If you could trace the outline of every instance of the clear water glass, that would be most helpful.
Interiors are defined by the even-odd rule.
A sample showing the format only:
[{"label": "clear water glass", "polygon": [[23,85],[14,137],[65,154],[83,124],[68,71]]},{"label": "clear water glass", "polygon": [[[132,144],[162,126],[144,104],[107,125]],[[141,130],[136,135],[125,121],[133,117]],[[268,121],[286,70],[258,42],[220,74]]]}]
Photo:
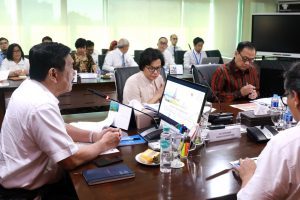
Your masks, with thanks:
[{"label": "clear water glass", "polygon": [[180,158],[180,154],[182,146],[182,141],[183,135],[178,132],[172,134],[172,157],[171,168],[180,168],[184,166],[183,162],[181,162]]}]

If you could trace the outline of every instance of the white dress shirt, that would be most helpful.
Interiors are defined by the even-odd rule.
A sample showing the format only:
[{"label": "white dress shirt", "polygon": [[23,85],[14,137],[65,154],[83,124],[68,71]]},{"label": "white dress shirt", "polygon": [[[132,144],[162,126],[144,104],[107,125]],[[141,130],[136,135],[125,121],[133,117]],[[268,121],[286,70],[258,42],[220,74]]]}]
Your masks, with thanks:
[{"label": "white dress shirt", "polygon": [[202,59],[207,57],[206,52],[204,51],[199,52],[201,53],[196,52],[193,48],[193,50],[187,51],[184,55],[184,67],[187,68],[191,68],[191,65],[200,65],[202,61]]},{"label": "white dress shirt", "polygon": [[174,59],[171,53],[166,49],[165,50],[163,53],[164,58],[165,62],[165,66],[169,67],[171,65],[175,65]]},{"label": "white dress shirt", "polygon": [[22,57],[19,63],[15,63],[14,61],[8,60],[6,57],[3,61],[1,66],[1,70],[10,70],[10,72],[14,72],[14,71],[22,69],[27,70],[29,70],[29,65],[30,67],[29,60],[26,58],[22,59]]},{"label": "white dress shirt", "polygon": [[7,108],[2,127],[0,137],[0,184],[6,188],[16,188],[35,189],[47,184],[55,182],[62,178],[62,168],[56,163],[72,155],[78,151],[78,148],[66,131],[65,125],[58,106],[59,101],[46,87],[39,82],[28,79],[23,82],[13,93]]},{"label": "white dress shirt", "polygon": [[93,54],[91,54],[92,57],[95,64],[98,66],[98,55],[99,55],[98,51],[94,50]]},{"label": "white dress shirt", "polygon": [[169,47],[167,48],[172,55],[175,60],[174,53],[174,51],[177,51],[182,50],[179,46],[175,46],[175,50],[173,45],[169,45],[171,46],[167,46]]},{"label": "white dress shirt", "polygon": [[123,66],[123,54],[118,47],[112,51],[108,52],[105,58],[103,66],[103,69],[108,71],[113,72],[114,70],[114,68],[121,67],[129,67],[138,66],[138,65],[134,60],[132,56],[128,55],[128,53],[125,53],[124,56],[124,62],[125,66]]},{"label": "white dress shirt", "polygon": [[265,148],[260,155],[257,161],[257,167],[254,174],[244,188],[240,190],[237,196],[239,200],[275,200],[279,199],[294,200],[298,200],[300,197],[300,130],[300,122],[297,126],[283,131],[278,134],[270,140]]}]

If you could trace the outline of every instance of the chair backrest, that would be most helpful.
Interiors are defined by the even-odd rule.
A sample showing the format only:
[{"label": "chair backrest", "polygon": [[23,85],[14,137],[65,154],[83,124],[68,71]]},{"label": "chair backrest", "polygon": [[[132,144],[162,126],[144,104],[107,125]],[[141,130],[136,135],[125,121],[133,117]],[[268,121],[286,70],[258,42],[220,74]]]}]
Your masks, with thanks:
[{"label": "chair backrest", "polygon": [[209,57],[219,57],[220,58],[219,63],[220,64],[224,64],[224,62],[222,58],[222,56],[219,50],[207,50],[209,51],[205,51],[208,58]]},{"label": "chair backrest", "polygon": [[123,90],[127,79],[132,75],[139,72],[140,71],[139,67],[127,67],[123,68],[115,68],[114,75],[115,73],[115,82],[117,94],[117,98],[119,102],[122,102],[123,100]]},{"label": "chair backrest", "polygon": [[[211,83],[212,77],[217,68],[221,65],[218,64],[209,64],[205,65],[200,65],[196,67],[194,66],[192,66],[192,71],[194,82],[200,84],[205,85],[207,86],[208,84],[210,88],[211,87]],[[213,95],[211,91],[209,91],[207,95],[207,100],[209,101],[213,101],[214,98]]]},{"label": "chair backrest", "polygon": [[177,64],[183,64],[184,60],[183,62],[184,55],[186,51],[180,50],[176,51],[175,50],[175,55],[174,56],[176,65]]},{"label": "chair backrest", "polygon": [[103,55],[107,54],[108,50],[109,49],[103,49],[101,50]]},{"label": "chair backrest", "polygon": [[105,56],[107,55],[101,54],[103,55],[98,55],[98,65],[102,71],[103,63],[104,65]]},{"label": "chair backrest", "polygon": [[134,50],[134,58],[135,62],[139,64],[140,57],[141,53],[145,50]]}]

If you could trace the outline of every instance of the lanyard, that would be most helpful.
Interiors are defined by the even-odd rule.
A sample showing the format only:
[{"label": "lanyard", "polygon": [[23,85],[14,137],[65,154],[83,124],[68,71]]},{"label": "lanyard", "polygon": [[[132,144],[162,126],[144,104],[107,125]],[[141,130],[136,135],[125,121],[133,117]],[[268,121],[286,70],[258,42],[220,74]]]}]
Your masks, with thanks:
[{"label": "lanyard", "polygon": [[196,55],[194,50],[193,49],[193,54],[196,61],[196,64],[199,65],[200,65],[201,57],[201,53],[200,51],[200,56],[199,61]]}]

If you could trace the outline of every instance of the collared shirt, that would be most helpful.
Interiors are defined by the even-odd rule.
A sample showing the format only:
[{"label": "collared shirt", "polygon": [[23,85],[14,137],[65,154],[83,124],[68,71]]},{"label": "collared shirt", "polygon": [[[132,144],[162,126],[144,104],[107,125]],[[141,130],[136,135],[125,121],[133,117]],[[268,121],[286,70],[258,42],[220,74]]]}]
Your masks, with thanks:
[{"label": "collared shirt", "polygon": [[169,47],[167,48],[172,55],[174,59],[174,55],[175,51],[183,50],[178,46],[173,47],[175,46],[171,45],[169,45],[171,46],[167,46]]},{"label": "collared shirt", "polygon": [[2,63],[1,68],[1,70],[9,70],[10,72],[14,72],[14,71],[22,69],[27,70],[29,70],[30,64],[29,65],[29,60],[26,58],[22,59],[22,57],[18,64],[14,62],[15,61],[9,60],[6,58],[5,58]]},{"label": "collared shirt", "polygon": [[165,66],[169,67],[170,65],[174,65],[175,63],[174,59],[171,54],[166,48],[163,53],[162,53],[164,57],[165,62]]},{"label": "collared shirt", "polygon": [[95,64],[98,66],[98,55],[99,55],[98,51],[94,50],[94,51],[91,55]]},{"label": "collared shirt", "polygon": [[218,97],[221,102],[231,102],[240,99],[245,99],[249,100],[248,96],[244,97],[241,94],[240,89],[248,84],[249,84],[253,85],[256,89],[256,91],[259,96],[259,76],[255,67],[251,65],[250,66],[248,70],[242,71],[238,69],[235,63],[234,58],[233,60],[226,64],[220,66],[215,72],[212,77],[211,85],[212,89]]},{"label": "collared shirt", "polygon": [[73,53],[71,53],[71,55],[74,61],[73,66],[73,68],[75,71],[76,69],[78,73],[86,72],[91,73],[93,72],[96,73],[96,71],[94,71],[93,66],[95,66],[95,64],[92,57],[89,55],[87,53],[85,57],[77,56],[76,52]]},{"label": "collared shirt", "polygon": [[289,129],[284,130],[271,139],[258,158],[257,163],[257,167],[254,174],[245,187],[240,190],[237,196],[238,199],[245,200],[271,200],[275,199],[298,200],[300,196],[300,156],[299,158],[300,150],[300,123],[298,122],[297,126]]},{"label": "collared shirt", "polygon": [[0,67],[3,61],[6,57],[6,53],[5,55],[1,50],[0,53]]},{"label": "collared shirt", "polygon": [[193,48],[193,50],[187,51],[184,55],[184,67],[190,69],[191,67],[191,65],[200,65],[202,63],[202,59],[207,57],[206,52],[204,51],[199,52],[201,53],[196,52]]},{"label": "collared shirt", "polygon": [[123,92],[123,103],[128,105],[130,101],[134,99],[137,100],[142,103],[145,103],[152,99],[153,97],[161,86],[162,85],[164,84],[164,80],[160,74],[155,80],[151,81],[145,76],[143,71],[141,71],[137,73],[128,78],[125,84]]},{"label": "collared shirt", "polygon": [[0,184],[6,188],[16,188],[35,189],[47,184],[55,182],[62,178],[62,169],[57,163],[77,152],[78,148],[66,131],[65,125],[59,110],[58,99],[43,85],[39,82],[27,79],[15,90],[10,99],[3,122],[0,137]]},{"label": "collared shirt", "polygon": [[[118,47],[112,51],[108,52],[105,58],[103,66],[103,69],[108,71],[113,72],[114,70],[114,68],[121,67],[129,67],[138,66],[138,65],[134,60],[132,56],[131,56],[127,53],[123,54]],[[123,61],[123,57],[124,55],[124,59]]]}]

